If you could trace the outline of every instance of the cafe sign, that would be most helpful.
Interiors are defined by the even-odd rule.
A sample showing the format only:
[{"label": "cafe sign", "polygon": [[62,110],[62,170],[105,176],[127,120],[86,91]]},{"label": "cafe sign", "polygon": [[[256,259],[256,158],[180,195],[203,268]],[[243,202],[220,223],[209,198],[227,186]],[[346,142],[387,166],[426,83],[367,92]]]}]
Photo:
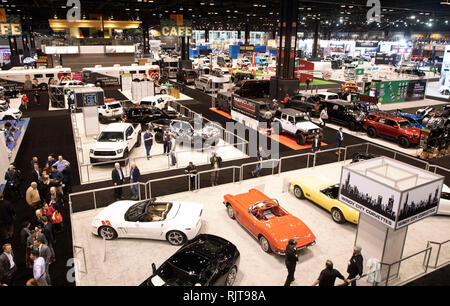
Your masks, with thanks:
[{"label": "cafe sign", "polygon": [[6,9],[0,9],[0,35],[9,36],[18,36],[22,35],[22,28],[20,22],[20,17],[15,15],[13,15],[7,16],[5,10]]},{"label": "cafe sign", "polygon": [[187,37],[192,36],[192,21],[183,19],[183,15],[177,14],[172,14],[169,19],[161,20],[161,35],[168,37]]}]

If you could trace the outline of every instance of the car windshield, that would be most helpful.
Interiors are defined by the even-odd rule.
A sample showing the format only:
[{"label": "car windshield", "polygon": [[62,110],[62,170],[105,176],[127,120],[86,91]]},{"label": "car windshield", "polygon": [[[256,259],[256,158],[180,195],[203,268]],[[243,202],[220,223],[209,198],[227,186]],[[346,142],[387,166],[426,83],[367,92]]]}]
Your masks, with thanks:
[{"label": "car windshield", "polygon": [[310,117],[309,116],[305,114],[306,115],[300,116],[295,117],[295,122],[308,121],[310,121]]},{"label": "car windshield", "polygon": [[109,108],[112,109],[117,109],[121,107],[121,104],[117,103],[118,104],[109,104]]},{"label": "car windshield", "polygon": [[406,121],[399,121],[398,123],[400,127],[400,128],[404,129],[412,127],[411,123],[409,121],[405,120]]},{"label": "car windshield", "polygon": [[98,138],[97,141],[100,142],[119,142],[124,140],[123,132],[102,132]]},{"label": "car windshield", "polygon": [[266,104],[261,104],[260,106],[260,110],[270,110],[270,105]]},{"label": "car windshield", "polygon": [[329,197],[333,199],[337,199],[339,194],[339,189],[340,185],[338,184],[331,186],[327,188],[321,190],[321,192],[328,196]]},{"label": "car windshield", "polygon": [[140,202],[133,205],[129,208],[125,215],[125,219],[128,220],[133,220],[135,221],[138,217],[146,212],[147,206],[149,202],[150,201],[143,201],[145,202]]},{"label": "car windshield", "polygon": [[154,286],[192,286],[198,283],[199,277],[195,274],[191,274],[177,267],[173,259],[164,264],[160,269],[159,274],[151,278],[151,281]]},{"label": "car windshield", "polygon": [[255,204],[250,208],[251,212],[255,218],[256,217],[258,220],[265,221],[271,219],[269,218],[278,217],[282,217],[287,215],[280,207],[278,201],[274,199],[269,199]]},{"label": "car windshield", "polygon": [[329,95],[328,98],[328,100],[334,100],[339,99],[339,96],[337,95]]}]

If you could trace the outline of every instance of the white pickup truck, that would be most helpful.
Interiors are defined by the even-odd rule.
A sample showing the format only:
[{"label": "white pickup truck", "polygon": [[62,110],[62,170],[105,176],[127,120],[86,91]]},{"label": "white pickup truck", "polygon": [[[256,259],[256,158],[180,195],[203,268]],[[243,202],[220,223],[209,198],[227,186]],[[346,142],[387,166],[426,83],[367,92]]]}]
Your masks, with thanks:
[{"label": "white pickup truck", "polygon": [[322,131],[320,127],[311,122],[308,114],[294,109],[284,108],[286,109],[277,110],[273,122],[275,123],[279,122],[281,130],[295,137],[297,144],[304,145],[308,139],[313,139],[315,135],[319,134],[321,139],[323,139]]},{"label": "white pickup truck", "polygon": [[123,114],[123,109],[120,102],[108,102],[98,108],[98,113],[99,121],[100,123],[104,123],[109,120],[111,121],[114,120],[120,120]]},{"label": "white pickup truck", "polygon": [[93,164],[99,162],[119,160],[128,158],[129,155],[132,149],[141,145],[141,128],[139,123],[135,125],[128,123],[111,123],[101,132],[99,136],[94,138],[96,141],[95,145],[90,150],[90,163]]}]

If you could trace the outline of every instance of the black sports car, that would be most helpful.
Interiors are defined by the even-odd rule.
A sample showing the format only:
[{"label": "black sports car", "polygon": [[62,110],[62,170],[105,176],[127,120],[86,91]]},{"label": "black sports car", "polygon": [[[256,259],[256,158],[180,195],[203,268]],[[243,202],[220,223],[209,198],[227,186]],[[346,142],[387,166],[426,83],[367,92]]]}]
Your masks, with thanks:
[{"label": "black sports car", "polygon": [[220,237],[207,234],[201,234],[188,242],[157,269],[152,263],[153,274],[139,286],[192,286],[196,285],[209,286],[231,286],[234,284],[237,274],[240,258],[240,253],[234,244]]},{"label": "black sports car", "polygon": [[174,111],[164,110],[159,109],[154,107],[149,108],[147,107],[130,107],[132,108],[124,109],[123,120],[124,122],[136,124],[141,123],[143,130],[147,124],[158,120],[158,121],[162,120],[168,123],[173,119],[179,118],[179,114]]}]

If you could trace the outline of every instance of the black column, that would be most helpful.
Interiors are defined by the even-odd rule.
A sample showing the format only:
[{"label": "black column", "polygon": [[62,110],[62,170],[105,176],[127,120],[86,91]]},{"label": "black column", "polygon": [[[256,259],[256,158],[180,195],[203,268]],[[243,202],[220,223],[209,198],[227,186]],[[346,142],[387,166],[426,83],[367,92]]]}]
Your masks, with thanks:
[{"label": "black column", "polygon": [[245,45],[248,45],[249,43],[250,37],[249,37],[250,35],[249,26],[247,23],[245,26]]},{"label": "black column", "polygon": [[278,43],[279,47],[277,53],[277,66],[276,77],[271,78],[271,89],[270,91],[272,99],[281,100],[285,98],[286,94],[293,95],[299,90],[299,80],[294,78],[295,58],[295,54],[297,38],[298,0],[281,0],[280,15],[280,21],[278,25]]},{"label": "black column", "polygon": [[181,37],[181,59],[184,60],[189,60],[189,37]]},{"label": "black column", "polygon": [[35,40],[34,36],[31,34],[30,37],[30,44],[31,50],[35,51],[34,50],[36,49]]},{"label": "black column", "polygon": [[30,48],[28,36],[26,34],[22,36],[22,40],[23,46],[24,57],[29,57],[30,55]]},{"label": "black column", "polygon": [[240,40],[242,36],[241,33],[243,31],[239,30],[237,31],[238,33],[238,39]]},{"label": "black column", "polygon": [[143,24],[142,26],[143,44],[144,54],[149,54],[149,47],[150,49],[149,42],[149,31],[148,26],[147,24]]},{"label": "black column", "polygon": [[314,39],[313,44],[312,57],[313,59],[317,58],[318,55],[319,39],[320,20],[316,18],[315,22]]},{"label": "black column", "polygon": [[11,54],[10,58],[11,60],[11,65],[14,66],[18,66],[20,65],[20,61],[19,52],[18,50],[16,36],[9,36],[8,38]]}]

